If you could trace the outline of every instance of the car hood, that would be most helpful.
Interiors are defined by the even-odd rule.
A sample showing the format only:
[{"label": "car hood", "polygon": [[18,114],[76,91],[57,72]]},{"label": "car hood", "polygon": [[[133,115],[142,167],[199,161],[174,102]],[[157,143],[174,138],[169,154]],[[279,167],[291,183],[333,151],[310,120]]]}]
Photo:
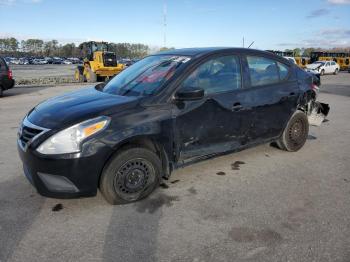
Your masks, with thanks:
[{"label": "car hood", "polygon": [[38,105],[30,111],[27,117],[30,122],[38,126],[50,129],[60,129],[66,126],[75,124],[88,119],[102,115],[110,115],[122,110],[124,110],[133,106],[138,102],[139,98],[135,97],[119,96],[106,93],[99,91],[93,87],[91,88],[86,88],[49,99]]},{"label": "car hood", "polygon": [[321,66],[323,65],[316,63],[318,64],[312,64],[306,65],[306,68],[311,69],[316,69],[320,67]]}]

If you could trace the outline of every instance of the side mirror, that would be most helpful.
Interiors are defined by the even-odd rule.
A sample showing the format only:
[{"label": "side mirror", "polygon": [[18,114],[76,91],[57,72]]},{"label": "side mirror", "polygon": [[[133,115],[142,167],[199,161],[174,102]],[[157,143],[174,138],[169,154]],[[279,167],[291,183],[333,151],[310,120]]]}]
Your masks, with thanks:
[{"label": "side mirror", "polygon": [[102,90],[106,84],[106,82],[103,82],[98,84],[94,87],[98,90]]},{"label": "side mirror", "polygon": [[203,98],[204,96],[204,90],[201,88],[186,87],[181,89],[175,94],[175,99],[178,101],[184,101],[199,100]]}]

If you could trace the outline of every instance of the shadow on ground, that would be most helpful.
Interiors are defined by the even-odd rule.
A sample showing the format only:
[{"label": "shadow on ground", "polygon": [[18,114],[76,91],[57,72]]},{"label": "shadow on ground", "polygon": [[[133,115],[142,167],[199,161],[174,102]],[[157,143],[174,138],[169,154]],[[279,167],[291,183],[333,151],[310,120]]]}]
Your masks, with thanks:
[{"label": "shadow on ground", "polygon": [[44,202],[44,198],[40,197],[28,183],[24,178],[18,177],[14,179],[0,183],[0,261],[6,261],[10,258],[16,247],[32,224],[39,213]]},{"label": "shadow on ground", "polygon": [[121,261],[125,262],[130,261],[156,261],[157,241],[159,222],[162,216],[162,208],[166,208],[172,206],[173,202],[180,199],[176,196],[170,196],[165,194],[159,190],[157,190],[148,198],[136,203],[122,206],[115,206],[106,234],[104,249],[104,261]]}]

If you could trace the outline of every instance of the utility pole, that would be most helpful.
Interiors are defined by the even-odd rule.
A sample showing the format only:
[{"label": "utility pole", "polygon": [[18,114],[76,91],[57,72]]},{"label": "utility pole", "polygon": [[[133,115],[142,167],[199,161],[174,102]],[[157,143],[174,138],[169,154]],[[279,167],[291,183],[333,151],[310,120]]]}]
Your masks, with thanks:
[{"label": "utility pole", "polygon": [[166,0],[164,0],[163,9],[163,31],[164,29],[163,34],[164,34],[163,37],[163,46],[166,47],[166,34],[167,18],[167,9]]}]

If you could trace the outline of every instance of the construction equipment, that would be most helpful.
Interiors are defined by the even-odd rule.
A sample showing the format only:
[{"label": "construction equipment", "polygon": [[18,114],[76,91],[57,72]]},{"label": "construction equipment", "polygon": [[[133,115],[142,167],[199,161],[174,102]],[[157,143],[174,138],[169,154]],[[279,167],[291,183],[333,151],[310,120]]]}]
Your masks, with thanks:
[{"label": "construction equipment", "polygon": [[108,43],[104,42],[99,42],[89,41],[91,42],[86,42],[80,45],[84,56],[83,65],[76,66],[75,75],[75,79],[80,82],[89,82],[104,81],[114,76],[119,73],[124,69],[124,65],[118,64],[115,52],[110,52]]}]

